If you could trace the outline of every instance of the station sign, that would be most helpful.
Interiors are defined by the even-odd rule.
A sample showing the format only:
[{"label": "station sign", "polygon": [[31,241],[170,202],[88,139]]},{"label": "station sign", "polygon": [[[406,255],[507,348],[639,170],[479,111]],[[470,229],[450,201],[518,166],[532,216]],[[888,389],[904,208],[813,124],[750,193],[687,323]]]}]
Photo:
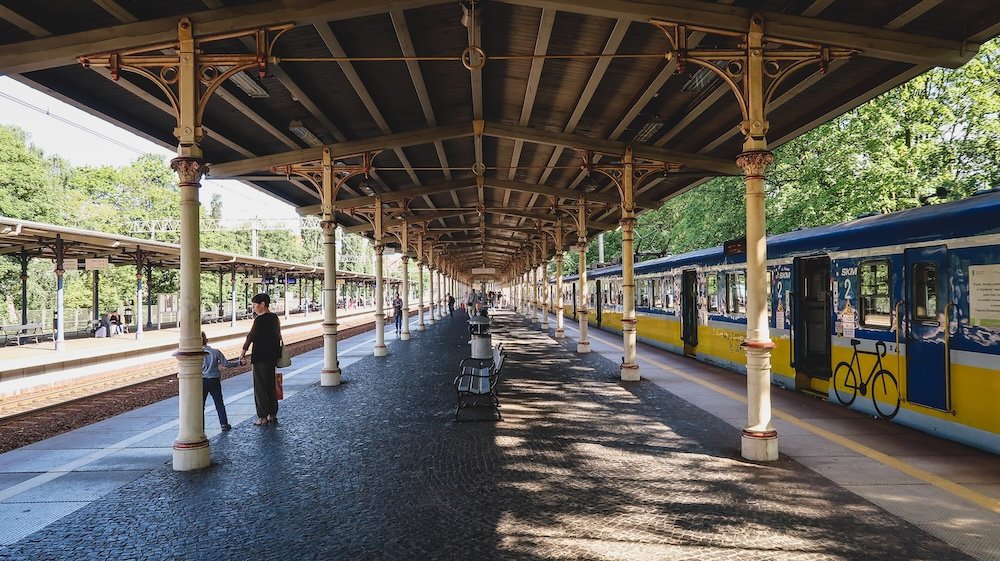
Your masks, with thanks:
[{"label": "station sign", "polygon": [[471,275],[496,275],[496,268],[492,267],[484,267],[482,268],[475,268],[471,269]]},{"label": "station sign", "polygon": [[110,266],[109,260],[106,258],[89,258],[85,260],[85,270],[91,271],[96,270],[103,270],[109,268]]},{"label": "station sign", "polygon": [[264,280],[260,277],[248,277],[244,280],[246,284],[261,284]]},{"label": "station sign", "polygon": [[292,285],[296,284],[296,277],[290,276],[288,277],[287,278],[287,284]]},{"label": "station sign", "polygon": [[729,256],[743,255],[746,251],[746,238],[738,238],[740,239],[730,240],[723,243],[723,251],[724,255]]},{"label": "station sign", "polygon": [[63,271],[73,271],[79,269],[79,261],[76,259],[63,259]]}]

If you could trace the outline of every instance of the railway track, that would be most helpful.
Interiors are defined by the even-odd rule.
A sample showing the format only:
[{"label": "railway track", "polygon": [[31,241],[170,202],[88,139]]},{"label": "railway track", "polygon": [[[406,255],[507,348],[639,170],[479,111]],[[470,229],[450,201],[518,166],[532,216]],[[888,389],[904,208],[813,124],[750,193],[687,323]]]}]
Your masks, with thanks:
[{"label": "railway track", "polygon": [[[54,436],[176,395],[177,391],[177,364],[175,359],[169,358],[144,365],[140,370],[132,367],[6,398],[0,404],[0,453]],[[321,347],[323,343],[321,327],[286,334],[286,344],[293,356]],[[375,328],[373,314],[364,314],[341,319],[338,333],[338,341]],[[222,370],[224,379],[248,372],[252,366],[246,365]],[[240,345],[228,345],[220,348],[228,357],[239,352]]]}]

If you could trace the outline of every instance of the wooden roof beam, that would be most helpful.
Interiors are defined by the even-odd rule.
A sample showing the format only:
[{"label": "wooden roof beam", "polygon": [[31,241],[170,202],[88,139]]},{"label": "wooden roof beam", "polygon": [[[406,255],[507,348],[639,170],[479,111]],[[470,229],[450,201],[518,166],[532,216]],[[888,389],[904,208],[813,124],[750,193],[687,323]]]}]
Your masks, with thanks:
[{"label": "wooden roof beam", "polygon": [[740,33],[747,31],[749,17],[755,13],[762,14],[765,24],[765,32],[768,37],[860,50],[864,56],[919,65],[943,66],[953,68],[960,66],[975,56],[979,49],[980,43],[926,36],[817,18],[722,5],[701,0],[661,0],[655,3],[620,0],[500,0],[506,3],[638,21],[655,19]]},{"label": "wooden roof beam", "polygon": [[[350,141],[329,145],[332,158],[345,157],[365,152],[405,146],[417,145],[435,141],[463,137],[472,134],[469,125],[449,125],[386,135],[382,136]],[[269,170],[273,167],[321,160],[324,146],[320,146],[240,160],[211,164],[211,175],[213,179],[227,178],[238,179],[242,175]]]},{"label": "wooden roof beam", "polygon": [[[150,20],[140,21],[22,42],[5,46],[0,54],[0,74],[13,74],[77,64],[76,57],[89,54],[140,47],[176,41],[178,16],[169,16]],[[307,3],[284,0],[273,0],[258,3],[200,11],[186,15],[194,24],[198,36],[227,33],[234,30],[259,28],[282,22],[289,22],[299,25],[309,25],[321,22],[349,19],[384,13],[387,3],[368,0],[323,0]],[[438,4],[441,0],[394,0],[391,4],[403,10]]]},{"label": "wooden roof beam", "polygon": [[[521,139],[537,143],[568,147],[575,149],[591,151],[606,154],[619,155],[624,153],[627,143],[587,137],[581,135],[544,131],[536,129],[489,122],[485,124],[484,135],[510,139]],[[633,145],[635,158],[662,162],[679,163],[691,168],[712,172],[723,175],[739,175],[741,172],[734,162],[720,158],[643,145]]]}]

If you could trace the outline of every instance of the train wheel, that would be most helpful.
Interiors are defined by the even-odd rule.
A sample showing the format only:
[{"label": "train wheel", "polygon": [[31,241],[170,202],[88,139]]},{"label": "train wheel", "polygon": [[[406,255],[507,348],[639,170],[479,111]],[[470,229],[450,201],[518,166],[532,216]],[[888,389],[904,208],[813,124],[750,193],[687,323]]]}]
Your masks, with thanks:
[{"label": "train wheel", "polygon": [[846,362],[841,362],[837,366],[834,372],[833,380],[835,393],[838,399],[843,405],[848,406],[854,402],[857,396],[858,390],[858,380],[851,364]]},{"label": "train wheel", "polygon": [[877,372],[870,383],[871,395],[875,409],[882,418],[889,419],[893,418],[898,412],[900,407],[900,401],[897,381],[892,373],[884,369]]}]

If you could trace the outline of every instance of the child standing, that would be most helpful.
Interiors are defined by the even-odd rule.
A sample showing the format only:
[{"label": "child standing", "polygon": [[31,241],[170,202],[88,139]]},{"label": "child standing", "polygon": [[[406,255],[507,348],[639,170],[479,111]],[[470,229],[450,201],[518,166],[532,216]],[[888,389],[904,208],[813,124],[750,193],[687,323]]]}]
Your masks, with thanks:
[{"label": "child standing", "polygon": [[227,360],[222,352],[208,345],[207,335],[203,331],[201,335],[205,354],[203,361],[203,405],[207,399],[208,395],[212,395],[219,418],[221,431],[227,431],[231,429],[227,416],[221,388],[221,377],[220,366],[233,367],[238,366],[240,362]]}]

